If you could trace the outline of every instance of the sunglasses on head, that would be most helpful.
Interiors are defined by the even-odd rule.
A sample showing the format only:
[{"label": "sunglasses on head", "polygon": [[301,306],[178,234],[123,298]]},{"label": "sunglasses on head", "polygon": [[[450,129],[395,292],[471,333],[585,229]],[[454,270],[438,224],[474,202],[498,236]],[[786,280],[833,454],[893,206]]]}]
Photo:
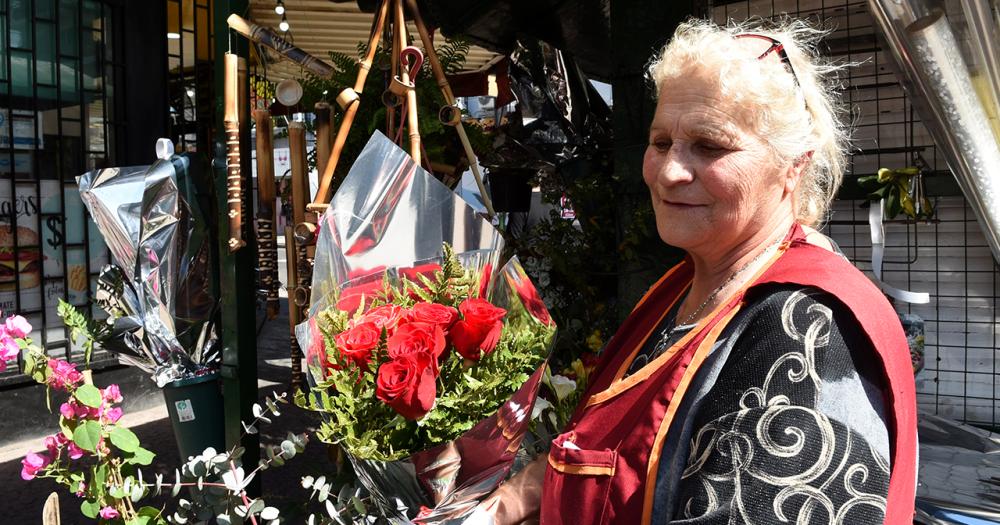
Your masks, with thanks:
[{"label": "sunglasses on head", "polygon": [[763,35],[751,33],[737,34],[733,38],[755,38],[764,40],[770,42],[772,45],[757,57],[758,61],[764,58],[773,52],[777,53],[782,63],[785,64],[792,75],[796,85],[801,87],[796,74],[782,43],[776,39]]}]

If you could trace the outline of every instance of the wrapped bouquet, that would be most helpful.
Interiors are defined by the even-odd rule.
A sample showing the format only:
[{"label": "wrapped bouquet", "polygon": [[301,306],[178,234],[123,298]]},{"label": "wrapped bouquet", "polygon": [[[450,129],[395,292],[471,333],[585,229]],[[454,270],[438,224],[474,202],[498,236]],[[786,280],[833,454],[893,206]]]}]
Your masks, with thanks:
[{"label": "wrapped bouquet", "polygon": [[538,294],[515,258],[500,265],[503,243],[496,230],[469,205],[413,163],[409,156],[377,132],[362,152],[320,222],[309,319],[296,329],[306,356],[312,391],[299,397],[300,403],[325,415],[319,438],[342,446],[382,515],[393,522],[446,523],[461,520],[506,477],[526,431],[556,328]]},{"label": "wrapped bouquet", "polygon": [[212,296],[208,281],[211,265],[206,223],[197,204],[186,188],[195,187],[190,160],[187,156],[167,155],[149,166],[117,167],[88,172],[77,178],[82,199],[110,249],[114,264],[104,268],[99,278],[95,300],[109,315],[110,334],[100,342],[104,348],[119,355],[123,361],[148,372],[160,388],[175,381],[205,376],[217,372],[222,360],[212,322],[216,301]]}]

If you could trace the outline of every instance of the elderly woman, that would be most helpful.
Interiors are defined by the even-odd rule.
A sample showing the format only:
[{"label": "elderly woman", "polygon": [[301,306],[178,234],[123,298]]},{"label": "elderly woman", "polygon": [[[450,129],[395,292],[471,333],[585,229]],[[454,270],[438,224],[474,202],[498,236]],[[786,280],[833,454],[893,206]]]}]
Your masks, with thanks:
[{"label": "elderly woman", "polygon": [[489,504],[505,524],[538,518],[543,524],[646,523],[696,524],[771,523],[912,524],[916,464],[915,396],[907,346],[896,315],[878,289],[812,229],[822,220],[843,176],[847,132],[835,109],[831,66],[822,64],[812,47],[821,35],[801,22],[784,22],[769,30],[692,21],[682,24],[650,69],[659,96],[643,166],[661,238],[689,254],[649,290],[606,348],[589,389],[564,434],[554,440],[549,454],[510,481]]}]

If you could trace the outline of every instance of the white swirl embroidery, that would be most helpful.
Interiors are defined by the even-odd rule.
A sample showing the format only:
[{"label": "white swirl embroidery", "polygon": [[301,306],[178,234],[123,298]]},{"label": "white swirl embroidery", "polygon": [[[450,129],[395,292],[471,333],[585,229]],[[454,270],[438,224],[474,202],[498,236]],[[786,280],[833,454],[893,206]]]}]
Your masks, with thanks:
[{"label": "white swirl embroidery", "polygon": [[[852,447],[852,430],[816,410],[821,382],[817,369],[817,354],[829,345],[833,313],[824,305],[814,301],[804,310],[797,307],[809,294],[797,291],[791,294],[782,307],[781,321],[785,336],[802,344],[798,349],[781,355],[770,367],[761,386],[748,388],[739,398],[739,410],[721,417],[701,427],[692,439],[687,464],[681,479],[697,476],[699,494],[690,494],[682,506],[684,518],[694,518],[718,511],[723,506],[729,506],[729,523],[770,523],[777,520],[799,524],[827,523],[833,525],[847,524],[848,516],[860,506],[868,506],[885,515],[886,499],[877,493],[865,492],[887,483],[889,469],[884,459],[870,447]],[[879,481],[873,481],[867,464],[849,461],[853,452],[858,458],[874,459]],[[773,518],[761,515],[762,495],[762,486]],[[788,472],[788,464],[796,465],[795,472]],[[732,493],[732,501],[726,502],[725,493]],[[802,325],[807,321],[804,332],[795,323]]]}]

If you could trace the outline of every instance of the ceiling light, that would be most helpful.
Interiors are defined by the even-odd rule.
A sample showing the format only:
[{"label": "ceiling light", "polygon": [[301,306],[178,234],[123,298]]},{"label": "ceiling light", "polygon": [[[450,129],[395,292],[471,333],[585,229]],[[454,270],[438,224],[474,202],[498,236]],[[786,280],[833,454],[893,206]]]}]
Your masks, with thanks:
[{"label": "ceiling light", "polygon": [[167,38],[171,40],[178,40],[182,37],[179,33],[175,32],[168,32],[167,34]]},{"label": "ceiling light", "polygon": [[283,0],[278,0],[276,5],[274,9],[275,13],[279,15],[283,15],[285,12],[285,7],[283,4]]},{"label": "ceiling light", "polygon": [[279,29],[284,32],[285,32],[289,31],[290,27],[286,17],[282,14],[282,19],[280,23],[279,24]]}]

